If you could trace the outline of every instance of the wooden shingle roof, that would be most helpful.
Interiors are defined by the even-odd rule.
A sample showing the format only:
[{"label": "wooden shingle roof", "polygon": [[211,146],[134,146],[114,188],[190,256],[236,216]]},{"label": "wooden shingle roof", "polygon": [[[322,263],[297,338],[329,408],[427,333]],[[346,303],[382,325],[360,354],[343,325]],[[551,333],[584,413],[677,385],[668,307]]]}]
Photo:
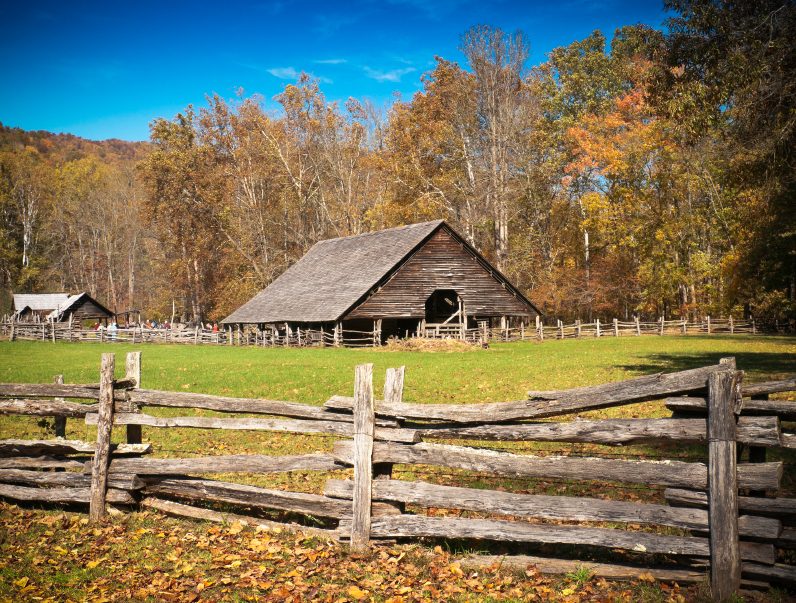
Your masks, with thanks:
[{"label": "wooden shingle roof", "polygon": [[20,311],[27,307],[34,311],[51,311],[56,309],[71,296],[69,293],[50,293],[48,294],[13,294],[13,303],[16,311]]},{"label": "wooden shingle roof", "polygon": [[302,258],[258,295],[222,321],[224,323],[321,322],[338,320],[388,273],[443,224],[443,219],[319,242]]}]

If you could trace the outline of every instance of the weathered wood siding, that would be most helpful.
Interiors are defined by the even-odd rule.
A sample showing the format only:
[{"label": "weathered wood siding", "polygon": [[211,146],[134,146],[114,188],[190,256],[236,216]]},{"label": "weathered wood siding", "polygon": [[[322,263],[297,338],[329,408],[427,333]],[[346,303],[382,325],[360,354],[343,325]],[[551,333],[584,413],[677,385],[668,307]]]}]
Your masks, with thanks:
[{"label": "weathered wood siding", "polygon": [[467,316],[523,316],[531,318],[537,315],[534,309],[515,297],[451,236],[443,227],[423,246],[375,293],[348,314],[345,319],[394,317],[415,318],[421,319],[425,317],[425,302],[435,289],[454,289],[465,303]]},{"label": "weathered wood siding", "polygon": [[68,320],[69,314],[74,314],[75,319],[102,318],[106,317],[111,318],[113,315],[102,308],[97,306],[91,299],[86,299],[84,298],[78,302],[72,307],[65,312],[65,320]]}]

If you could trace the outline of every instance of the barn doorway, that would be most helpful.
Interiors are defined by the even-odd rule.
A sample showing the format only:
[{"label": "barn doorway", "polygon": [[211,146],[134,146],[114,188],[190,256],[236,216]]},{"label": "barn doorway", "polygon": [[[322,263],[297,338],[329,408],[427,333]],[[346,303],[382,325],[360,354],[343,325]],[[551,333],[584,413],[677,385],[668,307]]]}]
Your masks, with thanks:
[{"label": "barn doorway", "polygon": [[433,292],[425,302],[425,319],[427,323],[442,323],[446,321],[459,311],[460,307],[459,297],[455,290],[438,289]]}]

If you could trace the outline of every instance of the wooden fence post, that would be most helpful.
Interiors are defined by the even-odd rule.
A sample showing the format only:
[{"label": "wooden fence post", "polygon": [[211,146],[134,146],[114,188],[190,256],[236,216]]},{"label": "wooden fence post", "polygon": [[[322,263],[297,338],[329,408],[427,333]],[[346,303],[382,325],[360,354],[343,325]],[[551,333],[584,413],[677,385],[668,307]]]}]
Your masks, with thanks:
[{"label": "wooden fence post", "polygon": [[56,335],[55,318],[51,319],[51,325],[52,333],[51,331],[52,337],[52,343],[56,343]]},{"label": "wooden fence post", "polygon": [[195,329],[194,345],[198,345],[199,333],[199,326],[197,325]]},{"label": "wooden fence post", "polygon": [[707,330],[708,334],[711,334],[711,328],[710,317],[708,314],[707,319]]},{"label": "wooden fence post", "polygon": [[729,323],[730,333],[733,334],[734,332],[734,330],[733,319],[731,315],[729,318]]},{"label": "wooden fence post", "polygon": [[663,336],[664,334],[664,316],[661,316],[660,321],[660,336]]},{"label": "wooden fence post", "polygon": [[[752,325],[752,334],[755,335],[756,333],[756,328],[754,318],[753,316],[750,316],[750,320]],[[12,342],[13,340],[13,318],[12,320]]]},{"label": "wooden fence post", "polygon": [[[392,403],[401,403],[404,384],[405,366],[398,368],[387,368],[383,394],[383,400]],[[375,463],[373,466],[373,479],[378,480],[390,480],[393,468],[393,463]],[[398,507],[403,514],[405,508],[405,503],[398,503]]]},{"label": "wooden fence post", "polygon": [[[65,438],[66,436],[65,432],[66,426],[66,417],[54,417],[54,422],[55,436]],[[64,382],[63,375],[54,375],[54,383],[59,384],[63,384]],[[55,402],[63,402],[64,398],[55,397]]]},{"label": "wooden fence post", "polygon": [[559,331],[559,335],[561,340],[564,340],[564,334],[563,323],[559,318],[558,323]]},{"label": "wooden fence post", "polygon": [[683,329],[683,334],[687,334],[687,319],[685,319],[684,318],[682,327]]},{"label": "wooden fence post", "polygon": [[580,319],[577,319],[576,321],[577,333],[577,338],[580,339],[581,337],[581,323]]},{"label": "wooden fence post", "polygon": [[709,381],[708,421],[709,457],[708,483],[709,491],[709,511],[711,588],[713,598],[718,601],[729,599],[740,588],[741,570],[738,519],[738,500],[736,466],[735,414],[736,398],[739,394],[740,380],[743,373],[735,371],[734,363],[724,362],[731,359],[723,359],[722,363],[727,364],[728,370],[710,374]]},{"label": "wooden fence post", "polygon": [[14,342],[15,330],[15,318],[12,314],[11,321],[10,342]]},{"label": "wooden fence post", "polygon": [[614,318],[613,320],[614,332],[615,337],[619,337],[618,323],[618,319]]},{"label": "wooden fence post", "polygon": [[[135,383],[132,387],[137,390],[141,385],[141,351],[127,352],[126,359],[126,371],[125,380],[134,379]],[[126,425],[127,444],[142,444],[142,425]],[[140,413],[140,410],[135,411]]]},{"label": "wooden fence post", "polygon": [[544,323],[543,319],[539,319],[539,337],[540,341],[544,341]]},{"label": "wooden fence post", "polygon": [[102,354],[99,399],[99,413],[97,438],[93,464],[91,487],[89,521],[96,522],[104,518],[105,514],[105,500],[106,496],[111,434],[113,422],[114,402],[114,394],[113,387],[115,363],[115,354]]},{"label": "wooden fence post", "polygon": [[361,554],[369,549],[371,518],[372,484],[373,467],[372,462],[374,429],[375,423],[372,380],[373,364],[357,365],[355,370],[354,431],[354,480],[353,513],[351,540],[351,550]]},{"label": "wooden fence post", "polygon": [[640,329],[639,319],[637,315],[635,317],[636,332],[637,336],[641,336]]},{"label": "wooden fence post", "polygon": [[601,335],[600,330],[600,322],[598,317],[596,320],[596,336],[598,339]]}]

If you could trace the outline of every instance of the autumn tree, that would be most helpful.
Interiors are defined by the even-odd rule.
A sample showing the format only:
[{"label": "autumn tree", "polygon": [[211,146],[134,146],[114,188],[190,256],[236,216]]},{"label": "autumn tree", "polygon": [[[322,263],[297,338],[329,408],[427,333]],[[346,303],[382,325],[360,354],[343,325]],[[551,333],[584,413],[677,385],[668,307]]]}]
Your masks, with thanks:
[{"label": "autumn tree", "polygon": [[178,114],[173,121],[159,119],[151,124],[151,139],[156,148],[149,157],[138,165],[146,193],[144,204],[144,221],[158,232],[162,244],[167,251],[164,269],[168,270],[176,290],[181,293],[184,311],[190,311],[191,320],[197,323],[204,321],[209,287],[215,277],[216,259],[213,221],[208,218],[217,202],[217,196],[223,193],[223,181],[217,177],[212,151],[197,141],[195,129],[195,113],[190,106],[185,114]]}]

